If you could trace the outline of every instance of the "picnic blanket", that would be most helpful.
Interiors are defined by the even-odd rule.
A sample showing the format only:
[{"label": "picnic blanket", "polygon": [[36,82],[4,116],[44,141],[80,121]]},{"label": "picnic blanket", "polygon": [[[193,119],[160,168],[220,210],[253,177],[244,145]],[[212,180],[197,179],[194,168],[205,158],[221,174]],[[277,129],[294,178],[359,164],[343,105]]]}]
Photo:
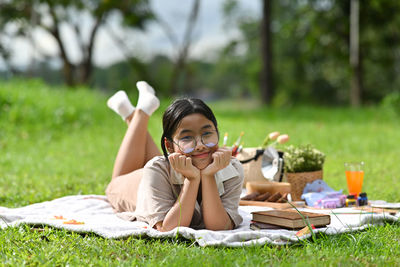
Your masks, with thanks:
[{"label": "picnic blanket", "polygon": [[[264,230],[254,231],[249,228],[252,211],[269,210],[265,207],[240,206],[239,211],[245,221],[236,229],[227,231],[196,230],[186,227],[178,227],[168,232],[161,232],[150,228],[145,222],[128,221],[121,218],[124,214],[115,214],[105,196],[97,195],[75,195],[17,208],[0,207],[0,228],[13,227],[23,224],[36,225],[45,225],[77,232],[91,232],[106,238],[122,238],[130,236],[147,236],[153,238],[163,238],[167,237],[174,238],[178,235],[198,243],[201,246],[227,246],[231,247],[248,246],[268,244],[279,245],[291,244],[310,237],[311,233],[300,237],[296,236],[296,231],[282,229],[274,230]],[[326,227],[315,229],[314,232],[322,232],[331,235],[361,230],[374,225],[381,225],[387,222],[399,221],[400,213],[393,215],[383,213],[379,214],[349,214],[341,214],[331,215],[331,224]],[[347,209],[340,209],[341,213]]]}]

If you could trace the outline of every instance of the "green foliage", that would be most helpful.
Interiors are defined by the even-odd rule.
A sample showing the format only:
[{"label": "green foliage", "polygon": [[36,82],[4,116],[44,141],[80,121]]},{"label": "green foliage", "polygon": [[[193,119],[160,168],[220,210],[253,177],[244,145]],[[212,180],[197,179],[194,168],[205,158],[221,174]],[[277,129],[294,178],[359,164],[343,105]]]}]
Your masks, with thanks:
[{"label": "green foliage", "polygon": [[382,106],[391,110],[392,110],[399,115],[400,115],[400,92],[397,91],[387,95],[382,101]]},{"label": "green foliage", "polygon": [[283,158],[284,156],[284,163],[285,171],[290,173],[301,172],[315,171],[322,170],[325,159],[325,155],[320,151],[316,149],[310,144],[306,145],[298,146],[298,147],[291,145],[285,148]]},{"label": "green foliage", "polygon": [[[111,0],[104,1],[98,0],[93,1],[67,0],[58,1],[50,0],[29,1],[13,0],[0,2],[0,56],[5,60],[7,65],[15,72],[12,62],[12,52],[16,52],[12,48],[16,38],[20,38],[27,42],[37,46],[33,37],[33,32],[40,30],[44,33],[53,38],[57,46],[59,53],[54,56],[49,54],[45,51],[35,48],[35,53],[39,53],[42,58],[48,59],[52,57],[57,57],[63,64],[63,68],[64,82],[69,85],[87,84],[89,82],[93,66],[93,55],[96,37],[100,28],[104,26],[112,16],[116,19],[116,15],[120,15],[120,28],[130,28],[143,29],[146,22],[154,18],[150,9],[148,0],[131,0],[127,1]],[[75,46],[81,55],[78,59],[73,60],[69,55],[66,39],[76,41]],[[92,20],[87,24],[85,30],[82,30],[82,21],[86,21],[88,17]],[[74,38],[66,38],[64,29],[70,30],[69,34]],[[7,38],[1,38],[4,34]]]},{"label": "green foliage", "polygon": [[[61,132],[67,129],[76,129],[86,127],[100,120],[99,115],[99,108],[96,97],[94,97],[84,88],[76,88],[74,94],[67,93],[67,87],[62,87],[54,90],[39,80],[21,81],[23,80],[16,80],[11,83],[2,83],[0,93],[0,125],[3,124],[4,128],[10,131],[14,129],[18,131],[25,128],[29,128],[29,133],[38,133],[51,129],[51,132]],[[76,99],[87,100],[84,102],[75,102]]]},{"label": "green foliage", "polygon": [[204,266],[325,266],[343,265],[348,266],[370,265],[379,266],[395,266],[399,265],[400,247],[399,242],[400,228],[396,225],[387,224],[380,227],[372,227],[364,231],[348,234],[329,236],[320,233],[315,241],[305,241],[299,244],[284,246],[273,246],[269,245],[249,247],[228,248],[220,247],[201,247],[181,239],[154,239],[144,238],[108,239],[100,238],[93,234],[78,234],[46,227],[42,228],[25,226],[5,229],[0,232],[0,240],[5,241],[0,248],[0,260],[5,266],[40,265],[62,266],[66,265],[109,266],[197,266],[199,261]]},{"label": "green foliage", "polygon": [[[273,34],[272,43],[273,84],[276,94],[273,103],[276,107],[303,104],[333,105],[340,106],[348,104],[351,75],[349,64],[349,23],[350,1],[331,1],[317,0],[301,1],[282,0],[273,2],[271,26]],[[200,59],[188,59],[185,71],[185,79],[176,79],[182,94],[207,94],[216,97],[227,96],[237,98],[249,97],[258,98],[260,94],[261,53],[260,48],[260,17],[242,8],[237,0],[225,0],[222,7],[225,17],[225,29],[228,34],[232,30],[239,30],[239,34],[218,51],[211,51],[206,55],[207,61]],[[7,34],[0,35],[0,53],[7,62],[11,62],[10,45],[7,35],[28,36],[34,19],[37,25],[55,37],[55,26],[48,11],[55,7],[58,22],[70,28],[82,45],[75,46],[83,49],[81,55],[89,55],[87,37],[79,34],[80,16],[90,14],[94,22],[101,17],[101,24],[115,14],[121,15],[120,27],[133,27],[144,29],[145,23],[154,17],[148,0],[120,1],[116,0],[102,1],[59,1],[49,0],[31,1],[13,0],[0,3],[0,32],[5,33],[6,24],[14,23]],[[393,0],[360,1],[360,57],[362,64],[363,104],[380,103],[385,96],[396,91],[400,84],[398,61],[400,26],[400,2]],[[129,90],[136,81],[143,79],[148,81],[164,96],[169,96],[173,63],[168,57],[158,55],[149,61],[133,57],[104,69],[99,68],[93,71],[93,76],[89,83],[95,87],[108,90],[120,88]],[[61,70],[49,70],[45,63],[39,63],[32,70],[35,74],[53,83],[62,81]],[[71,78],[80,79],[82,70],[87,64],[72,64],[74,60],[69,60],[73,69]],[[47,26],[41,25],[41,21],[46,21]],[[36,7],[39,2],[42,8]]]},{"label": "green foliage", "polygon": [[[0,81],[0,206],[18,207],[69,195],[84,194],[102,194],[110,180],[114,160],[126,128],[125,123],[105,106],[108,95],[85,88],[72,90],[62,87],[50,87],[37,80],[16,80],[8,82]],[[255,266],[270,265],[299,266],[374,265],[396,266],[400,264],[400,228],[398,224],[388,224],[352,233],[332,236],[319,233],[315,241],[309,240],[292,245],[281,247],[271,245],[233,248],[215,247],[200,247],[190,240],[176,239],[157,239],[141,237],[130,237],[123,239],[105,239],[94,234],[81,234],[44,226],[29,226],[11,227],[0,231],[0,262],[5,266],[37,265],[140,266],[145,265],[190,266],[198,262],[207,266]],[[326,153],[327,158],[324,164],[324,179],[334,190],[347,189],[343,162],[363,160],[365,164],[365,175],[363,187],[370,199],[381,199],[398,203],[400,190],[398,157],[400,133],[399,117],[382,108],[366,107],[355,110],[347,108],[295,107],[282,109],[262,107],[258,102],[239,101],[221,101],[209,103],[217,118],[220,132],[229,132],[230,142],[244,130],[243,140],[248,147],[257,146],[267,133],[277,129],[289,134],[294,145],[311,143]],[[149,131],[158,145],[161,137],[161,114],[171,100],[161,99],[162,107],[153,114],[149,122]],[[54,114],[59,108],[65,110],[63,115]],[[8,113],[12,108],[15,119]],[[134,104],[137,99],[132,95],[131,99]],[[55,123],[57,116],[62,123]]]},{"label": "green foliage", "polygon": [[[349,63],[349,23],[350,1],[324,1],[320,0],[300,1],[283,0],[273,2],[271,23],[272,27],[272,47],[273,83],[277,92],[273,102],[277,106],[286,106],[291,104],[306,103],[329,105],[346,105],[349,101],[349,93],[351,74]],[[400,86],[400,75],[397,67],[400,30],[399,21],[400,2],[393,0],[382,1],[360,1],[360,55],[363,72],[363,86],[362,99],[364,103],[377,103],[388,94]],[[236,0],[225,0],[225,18],[232,28],[236,25],[242,34],[226,46],[225,54],[221,53],[216,65],[215,81],[224,81],[224,69],[227,73],[231,68],[236,78],[219,83],[215,83],[215,87],[222,91],[222,85],[229,86],[237,84],[243,93],[250,89],[253,95],[258,96],[261,66],[261,53],[259,45],[260,39],[259,29],[260,19],[255,16],[249,16],[249,11],[239,7]],[[240,48],[239,53],[234,49],[232,47]]]}]

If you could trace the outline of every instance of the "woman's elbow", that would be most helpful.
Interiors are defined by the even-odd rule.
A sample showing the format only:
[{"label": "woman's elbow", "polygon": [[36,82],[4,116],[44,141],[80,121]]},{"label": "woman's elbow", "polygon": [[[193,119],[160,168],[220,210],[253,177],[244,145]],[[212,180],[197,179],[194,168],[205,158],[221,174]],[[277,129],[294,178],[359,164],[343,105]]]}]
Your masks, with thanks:
[{"label": "woman's elbow", "polygon": [[167,232],[172,230],[176,228],[177,227],[181,226],[182,227],[189,227],[189,223],[188,225],[182,225],[172,226],[164,225],[163,222],[159,222],[153,227],[157,230],[161,232]]},{"label": "woman's elbow", "polygon": [[206,223],[206,225],[205,225],[207,230],[219,231],[228,230],[232,230],[234,229],[234,225],[230,219],[229,222],[222,224],[223,225],[218,224]]}]

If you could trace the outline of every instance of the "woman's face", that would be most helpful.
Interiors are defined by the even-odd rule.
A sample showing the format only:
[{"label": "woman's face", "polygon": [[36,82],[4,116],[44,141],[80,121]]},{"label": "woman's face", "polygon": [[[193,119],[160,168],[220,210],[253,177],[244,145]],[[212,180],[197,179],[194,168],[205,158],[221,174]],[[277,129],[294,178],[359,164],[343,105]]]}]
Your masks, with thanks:
[{"label": "woman's face", "polygon": [[[192,162],[194,166],[201,170],[208,166],[212,161],[212,155],[218,148],[218,142],[216,142],[216,145],[212,147],[207,147],[201,140],[205,141],[210,136],[217,135],[216,129],[212,121],[208,120],[204,115],[198,113],[194,113],[187,116],[182,119],[178,127],[172,137],[174,142],[173,144],[174,152],[177,152],[183,154],[192,158]],[[187,140],[193,139],[196,140],[194,150],[188,154],[181,150],[182,146],[181,144],[181,149],[178,145],[183,143]]]}]

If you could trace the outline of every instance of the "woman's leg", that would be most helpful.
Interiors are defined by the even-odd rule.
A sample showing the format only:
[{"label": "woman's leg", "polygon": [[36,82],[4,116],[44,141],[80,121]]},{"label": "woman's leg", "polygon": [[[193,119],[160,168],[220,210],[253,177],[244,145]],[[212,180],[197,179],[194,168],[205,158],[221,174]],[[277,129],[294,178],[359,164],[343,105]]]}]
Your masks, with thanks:
[{"label": "woman's leg", "polygon": [[[138,82],[137,85],[139,92],[139,97],[136,109],[131,105],[129,100],[125,94],[120,94],[119,92],[108,101],[108,105],[118,113],[121,115],[121,110],[125,115],[123,117],[129,123],[128,128],[118,152],[114,165],[112,177],[113,178],[126,174],[143,167],[150,157],[159,154],[159,152],[147,130],[149,118],[152,114],[159,106],[159,101],[154,93],[154,89],[145,82]],[[130,110],[134,112],[126,113],[127,108],[121,108],[121,107],[131,106]]]},{"label": "woman's leg", "polygon": [[123,139],[116,158],[111,181],[106,190],[107,197],[113,207],[118,211],[135,211],[137,190],[143,173],[142,169],[146,162],[153,157],[160,154],[159,150],[148,132],[147,128],[150,116],[158,107],[160,103],[153,90],[146,82],[139,82],[137,86],[139,90],[139,99],[136,109],[130,102],[125,92],[119,91],[107,101],[107,105],[124,119],[128,124],[128,128]]},{"label": "woman's leg", "polygon": [[[147,130],[146,140],[145,151],[145,155],[144,164],[145,164],[154,157],[162,155],[149,132]],[[131,115],[126,118],[126,120],[125,120],[128,126],[128,128],[134,116],[135,112],[134,111]]]},{"label": "woman's leg", "polygon": [[160,154],[150,135],[147,130],[147,124],[149,117],[142,111],[137,109],[129,116],[124,120],[128,123],[128,128],[118,153],[113,172],[113,178],[107,187],[106,192],[107,197],[110,203],[117,212],[131,211],[135,211],[136,207],[137,191],[142,178],[143,170],[142,168],[147,161],[148,155],[153,155],[153,157]]},{"label": "woman's leg", "polygon": [[146,162],[155,156],[161,155],[147,129],[147,124],[149,117],[142,111],[137,109],[129,116],[124,120],[128,123],[128,128],[118,153],[113,172],[113,178],[107,187],[106,194],[109,201],[115,210],[119,212],[130,211],[135,211],[136,207],[137,191],[142,178],[143,170],[142,168]]},{"label": "woman's leg", "polygon": [[145,160],[145,164],[150,160],[156,156],[160,156],[162,155],[160,151],[148,131],[147,134],[146,145]]},{"label": "woman's leg", "polygon": [[146,157],[146,148],[148,133],[147,131],[149,116],[144,112],[142,110],[136,109],[132,118],[128,126],[128,128],[120,147],[115,161],[114,166],[112,177],[113,178],[126,174],[143,167],[145,163]]},{"label": "woman's leg", "polygon": [[140,82],[139,91],[139,98],[137,108],[133,107],[125,93],[120,91],[108,100],[107,105],[123,118],[128,124],[128,128],[121,144],[114,165],[112,179],[106,190],[106,194],[112,206],[118,211],[134,211],[136,207],[136,199],[137,191],[142,175],[142,168],[149,159],[160,154],[158,149],[147,130],[149,118],[159,105],[159,100],[155,95],[153,90],[146,82]]}]

